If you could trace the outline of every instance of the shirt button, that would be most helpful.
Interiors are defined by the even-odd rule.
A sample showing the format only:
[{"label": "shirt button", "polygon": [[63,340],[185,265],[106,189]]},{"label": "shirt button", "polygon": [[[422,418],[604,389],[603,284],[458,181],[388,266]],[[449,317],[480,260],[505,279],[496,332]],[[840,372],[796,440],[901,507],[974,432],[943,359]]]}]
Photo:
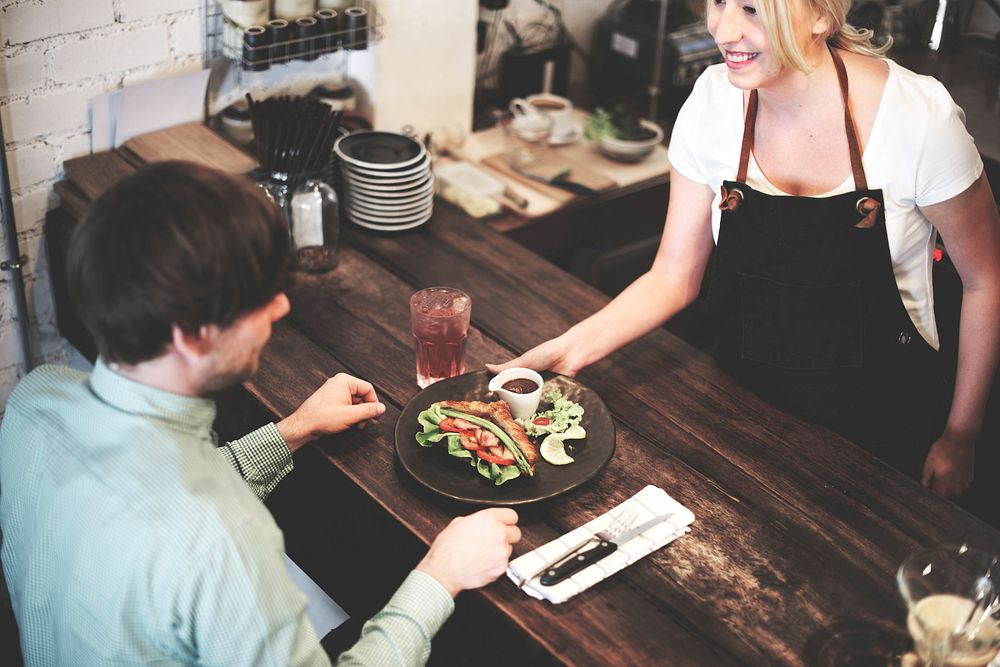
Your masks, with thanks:
[{"label": "shirt button", "polygon": [[907,345],[911,342],[912,338],[911,334],[906,331],[901,331],[898,337],[898,340],[901,345]]}]

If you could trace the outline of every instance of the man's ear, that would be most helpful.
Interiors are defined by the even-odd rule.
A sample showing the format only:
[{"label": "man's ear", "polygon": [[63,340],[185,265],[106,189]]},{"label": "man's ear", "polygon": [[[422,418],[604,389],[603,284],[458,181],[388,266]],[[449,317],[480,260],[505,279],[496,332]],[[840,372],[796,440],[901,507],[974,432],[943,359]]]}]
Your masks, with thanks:
[{"label": "man's ear", "polygon": [[176,353],[189,364],[195,364],[212,351],[214,338],[217,334],[217,327],[210,325],[203,325],[193,332],[187,331],[175,324],[171,327],[172,345]]}]

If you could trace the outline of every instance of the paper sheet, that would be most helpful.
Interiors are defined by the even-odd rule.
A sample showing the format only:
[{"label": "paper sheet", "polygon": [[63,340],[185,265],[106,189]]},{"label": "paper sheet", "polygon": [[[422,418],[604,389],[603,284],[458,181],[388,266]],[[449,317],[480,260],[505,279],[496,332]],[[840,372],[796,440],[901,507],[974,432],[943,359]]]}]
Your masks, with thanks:
[{"label": "paper sheet", "polygon": [[186,123],[203,121],[206,89],[210,71],[206,69],[197,72],[130,86],[119,91],[120,101],[117,116],[112,122],[114,129],[114,148],[120,147],[127,140],[138,135]]},{"label": "paper sheet", "polygon": [[307,616],[315,631],[317,638],[321,639],[332,630],[338,627],[348,619],[349,615],[318,586],[295,562],[285,555],[286,568],[293,582],[307,597]]}]

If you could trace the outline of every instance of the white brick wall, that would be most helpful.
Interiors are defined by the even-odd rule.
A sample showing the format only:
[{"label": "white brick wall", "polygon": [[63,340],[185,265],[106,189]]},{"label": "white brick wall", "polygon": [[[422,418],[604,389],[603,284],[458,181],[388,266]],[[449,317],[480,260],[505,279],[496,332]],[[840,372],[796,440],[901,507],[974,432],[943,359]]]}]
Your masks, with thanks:
[{"label": "white brick wall", "polygon": [[20,53],[9,55],[6,59],[6,68],[0,68],[0,91],[5,91],[9,94],[14,95],[27,92],[32,89],[44,85],[45,81],[44,74],[45,63],[43,51],[26,51],[22,49]]},{"label": "white brick wall", "polygon": [[[81,358],[57,332],[43,229],[45,214],[58,200],[51,187],[63,177],[63,160],[89,154],[90,140],[89,102],[94,96],[129,84],[202,68],[203,0],[0,0],[0,118],[3,124],[17,226],[20,252],[28,257],[25,272],[32,355],[35,361],[80,364]],[[13,293],[8,275],[0,273],[0,413],[21,372]],[[7,246],[0,233],[0,261],[7,258]]]},{"label": "white brick wall", "polygon": [[[48,0],[40,3],[23,4],[8,8],[0,19],[0,41],[13,45],[36,41],[58,35],[82,32],[99,26],[111,24],[115,20],[112,0]],[[170,6],[169,0],[164,0],[163,5]]]}]

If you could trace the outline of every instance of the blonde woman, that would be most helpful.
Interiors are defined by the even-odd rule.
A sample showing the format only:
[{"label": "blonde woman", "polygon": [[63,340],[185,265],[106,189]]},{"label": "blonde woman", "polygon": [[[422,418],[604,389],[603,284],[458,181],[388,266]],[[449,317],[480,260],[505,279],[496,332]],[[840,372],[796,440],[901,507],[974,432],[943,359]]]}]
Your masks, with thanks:
[{"label": "blonde woman", "polygon": [[[696,298],[714,245],[715,259],[708,302],[721,338],[717,358],[726,370],[772,402],[836,430],[914,476],[942,496],[960,495],[972,482],[976,443],[1000,347],[1000,221],[979,155],[964,126],[964,116],[940,83],[902,68],[871,43],[871,34],[845,24],[849,0],[708,0],[708,27],[726,61],[702,74],[677,118],[670,144],[671,193],[662,242],[652,268],[601,311],[507,364],[572,374],[664,323]],[[930,276],[936,234],[940,233],[963,281],[958,373],[952,386],[942,374]]]}]

